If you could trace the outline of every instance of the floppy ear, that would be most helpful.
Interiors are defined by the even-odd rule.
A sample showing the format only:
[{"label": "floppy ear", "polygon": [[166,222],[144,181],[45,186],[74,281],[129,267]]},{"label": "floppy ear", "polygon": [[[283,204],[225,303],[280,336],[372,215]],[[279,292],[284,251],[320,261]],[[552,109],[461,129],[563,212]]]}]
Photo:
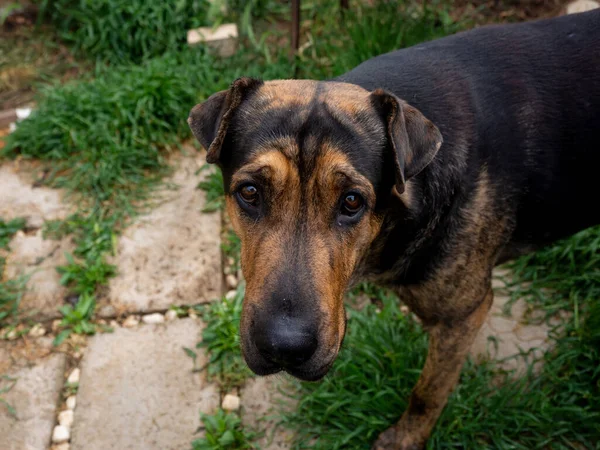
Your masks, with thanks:
[{"label": "floppy ear", "polygon": [[393,156],[396,179],[396,189],[403,194],[406,181],[413,177],[423,170],[433,159],[442,145],[443,139],[439,129],[418,110],[392,94],[378,88],[370,94],[371,102],[386,124],[387,137]]},{"label": "floppy ear", "polygon": [[195,106],[191,111],[188,118],[188,123],[195,137],[207,151],[207,155],[206,159],[208,163],[215,163],[219,161],[221,150],[232,116],[234,112],[248,95],[264,83],[254,78],[242,77],[233,82],[228,90],[215,93],[204,102]]}]

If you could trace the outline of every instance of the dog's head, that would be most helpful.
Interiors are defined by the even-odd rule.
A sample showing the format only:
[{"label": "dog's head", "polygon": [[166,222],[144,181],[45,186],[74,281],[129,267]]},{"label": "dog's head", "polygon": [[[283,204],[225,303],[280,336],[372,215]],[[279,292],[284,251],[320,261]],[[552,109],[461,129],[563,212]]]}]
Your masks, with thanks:
[{"label": "dog's head", "polygon": [[241,77],[226,91],[218,92],[192,110],[188,121],[195,136],[208,151],[207,162],[219,164],[223,172],[228,213],[242,244],[242,269],[247,283],[241,323],[242,350],[249,367],[260,376],[284,370],[301,379],[316,380],[325,375],[338,353],[345,331],[344,293],[355,269],[380,230],[384,211],[393,187],[402,194],[406,181],[421,171],[434,157],[442,142],[440,132],[420,112],[383,90],[369,92],[355,85],[335,82],[296,81],[292,80],[263,82]]}]

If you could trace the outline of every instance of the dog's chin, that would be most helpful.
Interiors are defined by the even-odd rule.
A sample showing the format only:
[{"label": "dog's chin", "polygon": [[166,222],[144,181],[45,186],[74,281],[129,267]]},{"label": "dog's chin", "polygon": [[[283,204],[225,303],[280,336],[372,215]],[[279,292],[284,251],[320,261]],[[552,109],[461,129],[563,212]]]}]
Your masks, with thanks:
[{"label": "dog's chin", "polygon": [[286,368],[285,371],[292,376],[300,380],[304,381],[315,382],[321,380],[329,371],[332,365],[333,361],[328,363],[315,369],[311,368]]},{"label": "dog's chin", "polygon": [[275,374],[283,371],[296,378],[303,381],[318,381],[324,377],[329,371],[335,359],[335,355],[333,358],[329,358],[327,362],[318,364],[320,363],[317,361],[310,361],[298,367],[286,367],[274,364],[260,357],[255,359],[249,358],[245,358],[248,367],[258,376],[266,376]]}]

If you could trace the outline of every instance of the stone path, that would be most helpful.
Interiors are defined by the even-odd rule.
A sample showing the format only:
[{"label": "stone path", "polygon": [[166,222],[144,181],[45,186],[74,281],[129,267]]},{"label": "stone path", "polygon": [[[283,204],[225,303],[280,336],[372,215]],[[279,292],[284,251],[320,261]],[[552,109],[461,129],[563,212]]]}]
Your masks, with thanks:
[{"label": "stone path", "polygon": [[[54,268],[64,262],[64,252],[73,247],[68,238],[60,242],[44,240],[39,227],[46,220],[64,217],[70,207],[62,203],[60,192],[33,186],[35,167],[10,164],[0,167],[1,181],[9,186],[12,195],[0,199],[0,211],[8,217],[27,217],[27,229],[14,235],[5,275],[33,274],[22,307],[33,311],[40,324],[26,335],[14,340],[0,340],[0,375],[6,374],[12,378],[4,383],[15,383],[10,391],[0,396],[16,409],[16,417],[0,404],[1,450],[100,450],[111,448],[122,450],[183,449],[199,436],[200,412],[212,413],[222,404],[218,387],[206,381],[205,374],[192,371],[192,360],[183,353],[182,347],[194,347],[204,326],[199,318],[177,319],[175,313],[164,314],[171,305],[190,305],[210,301],[221,296],[225,288],[220,246],[221,216],[203,213],[204,193],[196,188],[199,180],[197,170],[205,162],[200,156],[185,156],[171,161],[176,168],[171,181],[179,186],[178,190],[165,190],[159,205],[148,214],[140,217],[121,236],[114,261],[120,274],[112,280],[105,295],[99,300],[99,313],[115,330],[88,338],[74,336],[65,348],[54,349],[47,333],[52,333],[52,319],[57,317],[57,309],[65,300],[65,291]],[[473,349],[475,356],[502,358],[533,347],[544,347],[547,343],[547,328],[520,323],[526,308],[519,304],[513,309],[514,317],[502,316],[502,307],[508,298],[498,294],[493,310]],[[276,450],[288,448],[291,437],[284,429],[270,433],[274,420],[268,418],[278,397],[276,389],[282,378],[251,379],[240,391],[243,423],[269,430],[260,443],[265,449]],[[200,351],[197,366],[205,364],[205,357]],[[507,367],[516,367],[517,360],[506,361]]]}]

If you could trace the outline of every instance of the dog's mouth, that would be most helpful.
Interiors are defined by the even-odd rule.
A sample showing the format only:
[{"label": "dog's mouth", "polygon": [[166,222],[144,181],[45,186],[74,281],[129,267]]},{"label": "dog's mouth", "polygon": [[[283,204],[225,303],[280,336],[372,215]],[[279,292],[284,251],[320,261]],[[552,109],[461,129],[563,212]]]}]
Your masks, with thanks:
[{"label": "dog's mouth", "polygon": [[298,367],[285,367],[270,363],[257,370],[254,369],[255,365],[247,362],[252,371],[258,375],[262,376],[275,374],[277,373],[284,372],[302,381],[306,381],[313,382],[318,381],[325,377],[333,365],[335,358],[334,356],[327,362],[316,367],[310,362]]},{"label": "dog's mouth", "polygon": [[247,365],[256,375],[263,376],[284,372],[302,381],[308,381],[313,382],[318,381],[325,377],[332,367],[337,357],[341,344],[328,351],[323,349],[316,355],[308,361],[300,365],[294,365],[284,364],[268,360],[258,353],[243,345],[243,355]]}]

